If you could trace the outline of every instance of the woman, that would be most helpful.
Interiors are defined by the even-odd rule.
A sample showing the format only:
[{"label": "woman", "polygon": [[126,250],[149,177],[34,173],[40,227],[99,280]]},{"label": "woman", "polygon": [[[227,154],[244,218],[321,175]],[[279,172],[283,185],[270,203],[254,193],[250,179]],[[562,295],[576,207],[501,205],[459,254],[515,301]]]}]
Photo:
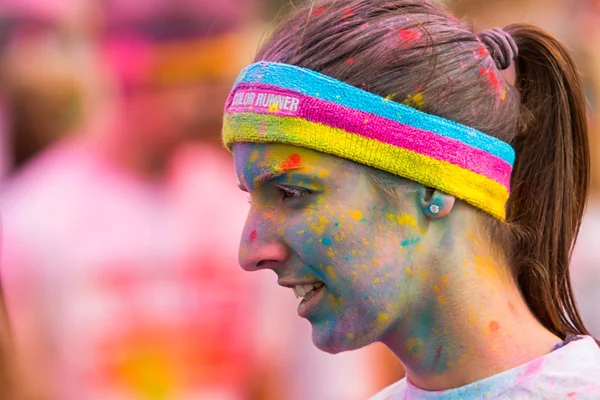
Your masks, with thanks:
[{"label": "woman", "polygon": [[[312,324],[314,344],[330,353],[356,349],[377,341],[383,342],[404,364],[408,377],[383,391],[374,399],[535,398],[600,399],[600,350],[581,322],[569,283],[568,262],[584,208],[588,185],[589,165],[585,104],[578,73],[570,55],[558,41],[540,29],[523,24],[476,34],[434,2],[410,0],[331,0],[296,11],[263,46],[255,63],[241,73],[225,107],[224,142],[232,150],[241,188],[250,194],[251,206],[240,248],[240,263],[245,270],[273,269],[280,285],[291,288],[302,299],[297,312]],[[499,72],[514,65],[517,77],[512,85]]]}]

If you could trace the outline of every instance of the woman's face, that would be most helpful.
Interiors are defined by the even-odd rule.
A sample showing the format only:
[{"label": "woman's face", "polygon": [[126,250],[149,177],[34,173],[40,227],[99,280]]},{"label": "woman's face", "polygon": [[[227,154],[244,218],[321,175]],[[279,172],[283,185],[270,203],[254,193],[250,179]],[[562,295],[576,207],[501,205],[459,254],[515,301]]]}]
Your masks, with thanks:
[{"label": "woman's face", "polygon": [[[421,251],[425,237],[422,226],[426,218],[420,210],[414,191],[408,186],[393,204],[383,196],[369,178],[365,167],[330,155],[288,145],[239,143],[233,146],[235,165],[241,188],[250,194],[251,206],[240,245],[239,262],[245,270],[271,269],[278,275],[278,284],[292,288],[306,299],[299,299],[298,315],[309,320],[313,328],[313,340],[320,349],[333,353],[358,348],[378,340],[402,323],[413,304],[418,303],[427,272],[422,268]],[[313,289],[317,288],[305,296],[305,291]]]}]

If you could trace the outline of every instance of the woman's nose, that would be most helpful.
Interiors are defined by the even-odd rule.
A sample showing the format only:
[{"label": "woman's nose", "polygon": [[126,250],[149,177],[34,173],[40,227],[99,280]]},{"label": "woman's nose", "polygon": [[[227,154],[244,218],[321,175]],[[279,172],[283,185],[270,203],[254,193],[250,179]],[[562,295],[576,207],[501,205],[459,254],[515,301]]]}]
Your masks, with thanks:
[{"label": "woman's nose", "polygon": [[274,269],[283,264],[286,260],[288,256],[288,251],[287,247],[280,238],[276,237],[274,230],[271,230],[266,227],[247,227],[244,231],[239,250],[239,262],[242,268],[247,271],[254,271],[262,269]]}]

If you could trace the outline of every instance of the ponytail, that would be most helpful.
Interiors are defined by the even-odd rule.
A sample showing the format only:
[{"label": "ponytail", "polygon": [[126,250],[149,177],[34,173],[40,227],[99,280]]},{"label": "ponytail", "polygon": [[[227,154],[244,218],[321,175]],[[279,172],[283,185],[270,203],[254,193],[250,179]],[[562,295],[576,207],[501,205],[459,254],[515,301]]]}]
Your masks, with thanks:
[{"label": "ponytail", "polygon": [[520,56],[515,60],[516,76],[515,85],[521,94],[521,107],[520,128],[512,143],[517,155],[512,180],[512,189],[507,208],[509,223],[514,226],[512,261],[520,290],[532,312],[544,326],[562,339],[568,334],[588,334],[576,306],[569,275],[569,262],[584,210],[590,178],[590,160],[587,129],[585,100],[578,70],[565,46],[541,29],[529,25],[517,24],[505,28],[517,44]]}]

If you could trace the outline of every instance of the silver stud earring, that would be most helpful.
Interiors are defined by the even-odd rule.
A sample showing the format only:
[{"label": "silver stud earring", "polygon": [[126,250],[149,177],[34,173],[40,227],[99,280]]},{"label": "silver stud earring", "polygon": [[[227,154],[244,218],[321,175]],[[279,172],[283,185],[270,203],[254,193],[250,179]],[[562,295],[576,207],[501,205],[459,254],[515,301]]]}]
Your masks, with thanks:
[{"label": "silver stud earring", "polygon": [[430,204],[429,211],[433,214],[438,214],[440,211],[440,207],[438,205],[434,204],[432,204],[431,206]]}]

